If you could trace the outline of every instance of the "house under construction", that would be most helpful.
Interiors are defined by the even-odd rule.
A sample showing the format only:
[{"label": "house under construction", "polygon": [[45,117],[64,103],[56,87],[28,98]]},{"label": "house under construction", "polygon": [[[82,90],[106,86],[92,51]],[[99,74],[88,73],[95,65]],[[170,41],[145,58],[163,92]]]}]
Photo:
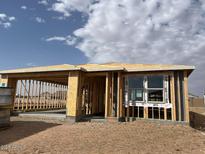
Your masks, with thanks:
[{"label": "house under construction", "polygon": [[7,86],[14,89],[13,94],[13,109],[16,110],[30,111],[34,110],[47,109],[66,108],[66,117],[77,122],[87,116],[95,115],[104,117],[106,119],[111,119],[124,120],[128,121],[132,119],[142,118],[147,119],[156,119],[189,122],[188,83],[188,77],[194,69],[194,66],[174,65],[140,64],[108,63],[106,64],[93,64],[71,65],[65,64],[61,65],[37,67],[0,71],[2,79],[7,80]]}]

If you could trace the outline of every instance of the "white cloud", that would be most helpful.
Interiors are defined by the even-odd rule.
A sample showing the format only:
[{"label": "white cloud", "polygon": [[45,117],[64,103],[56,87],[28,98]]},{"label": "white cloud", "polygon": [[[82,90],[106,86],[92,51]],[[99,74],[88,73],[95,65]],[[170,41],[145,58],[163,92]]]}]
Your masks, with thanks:
[{"label": "white cloud", "polygon": [[47,42],[56,41],[64,42],[65,44],[70,45],[74,45],[76,43],[77,39],[76,38],[69,35],[65,37],[59,36],[54,36],[46,39]]},{"label": "white cloud", "polygon": [[9,17],[8,20],[10,21],[14,21],[15,19],[15,17]]},{"label": "white cloud", "polygon": [[7,17],[7,15],[3,13],[0,13],[0,18],[1,20],[5,20]]},{"label": "white cloud", "polygon": [[22,6],[21,7],[22,10],[26,10],[27,8],[28,7],[24,5]]},{"label": "white cloud", "polygon": [[47,6],[48,4],[48,0],[41,0],[37,2],[39,3],[37,4],[39,4]]},{"label": "white cloud", "polygon": [[64,37],[63,37],[56,36],[52,37],[46,39],[47,42],[56,41],[65,41],[67,39]]},{"label": "white cloud", "polygon": [[40,17],[37,17],[35,18],[36,22],[41,23],[45,23],[45,20],[44,19]]},{"label": "white cloud", "polygon": [[11,27],[11,22],[15,20],[15,17],[6,15],[5,13],[0,13],[0,26],[5,27],[3,28],[7,28]]},{"label": "white cloud", "polygon": [[87,13],[89,9],[89,7],[92,3],[95,0],[58,0],[58,2],[53,4],[51,9],[60,13],[63,13],[65,17],[69,17],[71,12],[76,11],[84,12]]},{"label": "white cloud", "polygon": [[63,16],[71,16],[73,11],[79,11],[88,16],[87,23],[81,28],[74,31],[74,36],[81,41],[74,45],[83,52],[88,58],[90,62],[101,62],[118,61],[138,63],[167,63],[196,65],[197,69],[191,78],[191,88],[198,93],[205,87],[205,68],[205,42],[205,0],[188,0],[184,1],[176,0],[114,0],[82,0],[58,0],[58,2],[52,5],[52,9],[63,14]]}]

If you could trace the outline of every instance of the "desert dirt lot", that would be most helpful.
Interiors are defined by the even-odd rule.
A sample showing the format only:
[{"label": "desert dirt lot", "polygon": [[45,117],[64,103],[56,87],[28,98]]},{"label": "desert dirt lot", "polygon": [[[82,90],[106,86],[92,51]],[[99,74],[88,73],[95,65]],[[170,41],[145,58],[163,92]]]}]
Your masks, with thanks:
[{"label": "desert dirt lot", "polygon": [[110,123],[84,122],[73,124],[66,122],[60,122],[48,120],[42,120],[27,118],[12,117],[12,127],[6,130],[0,132],[0,153],[52,153],[54,154],[63,153],[114,153],[182,153],[205,154],[205,132],[187,126],[168,124],[162,124],[151,122],[138,120],[138,121],[126,123]]}]

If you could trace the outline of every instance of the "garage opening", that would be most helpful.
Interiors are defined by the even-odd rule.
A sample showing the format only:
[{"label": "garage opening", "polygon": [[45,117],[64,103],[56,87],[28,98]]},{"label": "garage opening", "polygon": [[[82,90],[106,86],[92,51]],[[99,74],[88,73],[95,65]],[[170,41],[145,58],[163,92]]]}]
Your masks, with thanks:
[{"label": "garage opening", "polygon": [[20,116],[29,116],[50,117],[54,119],[57,118],[62,118],[62,119],[66,117],[66,104],[67,100],[68,82],[68,78],[65,76],[61,77],[51,77],[45,77],[45,80],[38,78],[33,78],[17,79],[16,90],[16,94],[15,96],[13,109],[14,113],[16,113]]}]

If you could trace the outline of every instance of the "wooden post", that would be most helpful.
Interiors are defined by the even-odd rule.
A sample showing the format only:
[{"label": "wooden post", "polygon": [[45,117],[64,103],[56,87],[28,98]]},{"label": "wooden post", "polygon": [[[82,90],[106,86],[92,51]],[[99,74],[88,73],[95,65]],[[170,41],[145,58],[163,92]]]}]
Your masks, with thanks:
[{"label": "wooden post", "polygon": [[119,119],[123,117],[124,116],[123,111],[123,94],[122,89],[123,83],[122,76],[121,72],[118,72],[117,85],[117,118]]},{"label": "wooden post", "polygon": [[172,72],[171,77],[170,85],[171,95],[172,110],[172,121],[176,121],[176,108],[175,95],[175,91],[174,76],[174,72]]},{"label": "wooden post", "polygon": [[[39,108],[39,107],[41,99],[40,97],[41,93],[41,81],[39,81],[38,83],[39,87],[38,85],[39,88],[38,93],[39,91],[38,95],[37,108],[38,110]],[[41,107],[40,106],[40,108],[41,108]]]},{"label": "wooden post", "polygon": [[168,108],[164,107],[164,120],[167,120],[167,109]]},{"label": "wooden post", "polygon": [[181,96],[180,83],[180,79],[179,75],[180,75],[178,71],[177,74],[177,97],[178,111],[178,117],[179,119],[177,120],[182,121],[181,112]]},{"label": "wooden post", "polygon": [[109,73],[106,73],[106,79],[105,92],[105,118],[109,117],[108,116],[108,111],[109,97]]},{"label": "wooden post", "polygon": [[187,71],[184,71],[184,91],[185,105],[185,121],[188,122],[190,121],[189,116],[189,108],[188,93],[188,76]]},{"label": "wooden post", "polygon": [[147,119],[148,119],[148,107],[146,105],[144,108],[144,118]]}]

